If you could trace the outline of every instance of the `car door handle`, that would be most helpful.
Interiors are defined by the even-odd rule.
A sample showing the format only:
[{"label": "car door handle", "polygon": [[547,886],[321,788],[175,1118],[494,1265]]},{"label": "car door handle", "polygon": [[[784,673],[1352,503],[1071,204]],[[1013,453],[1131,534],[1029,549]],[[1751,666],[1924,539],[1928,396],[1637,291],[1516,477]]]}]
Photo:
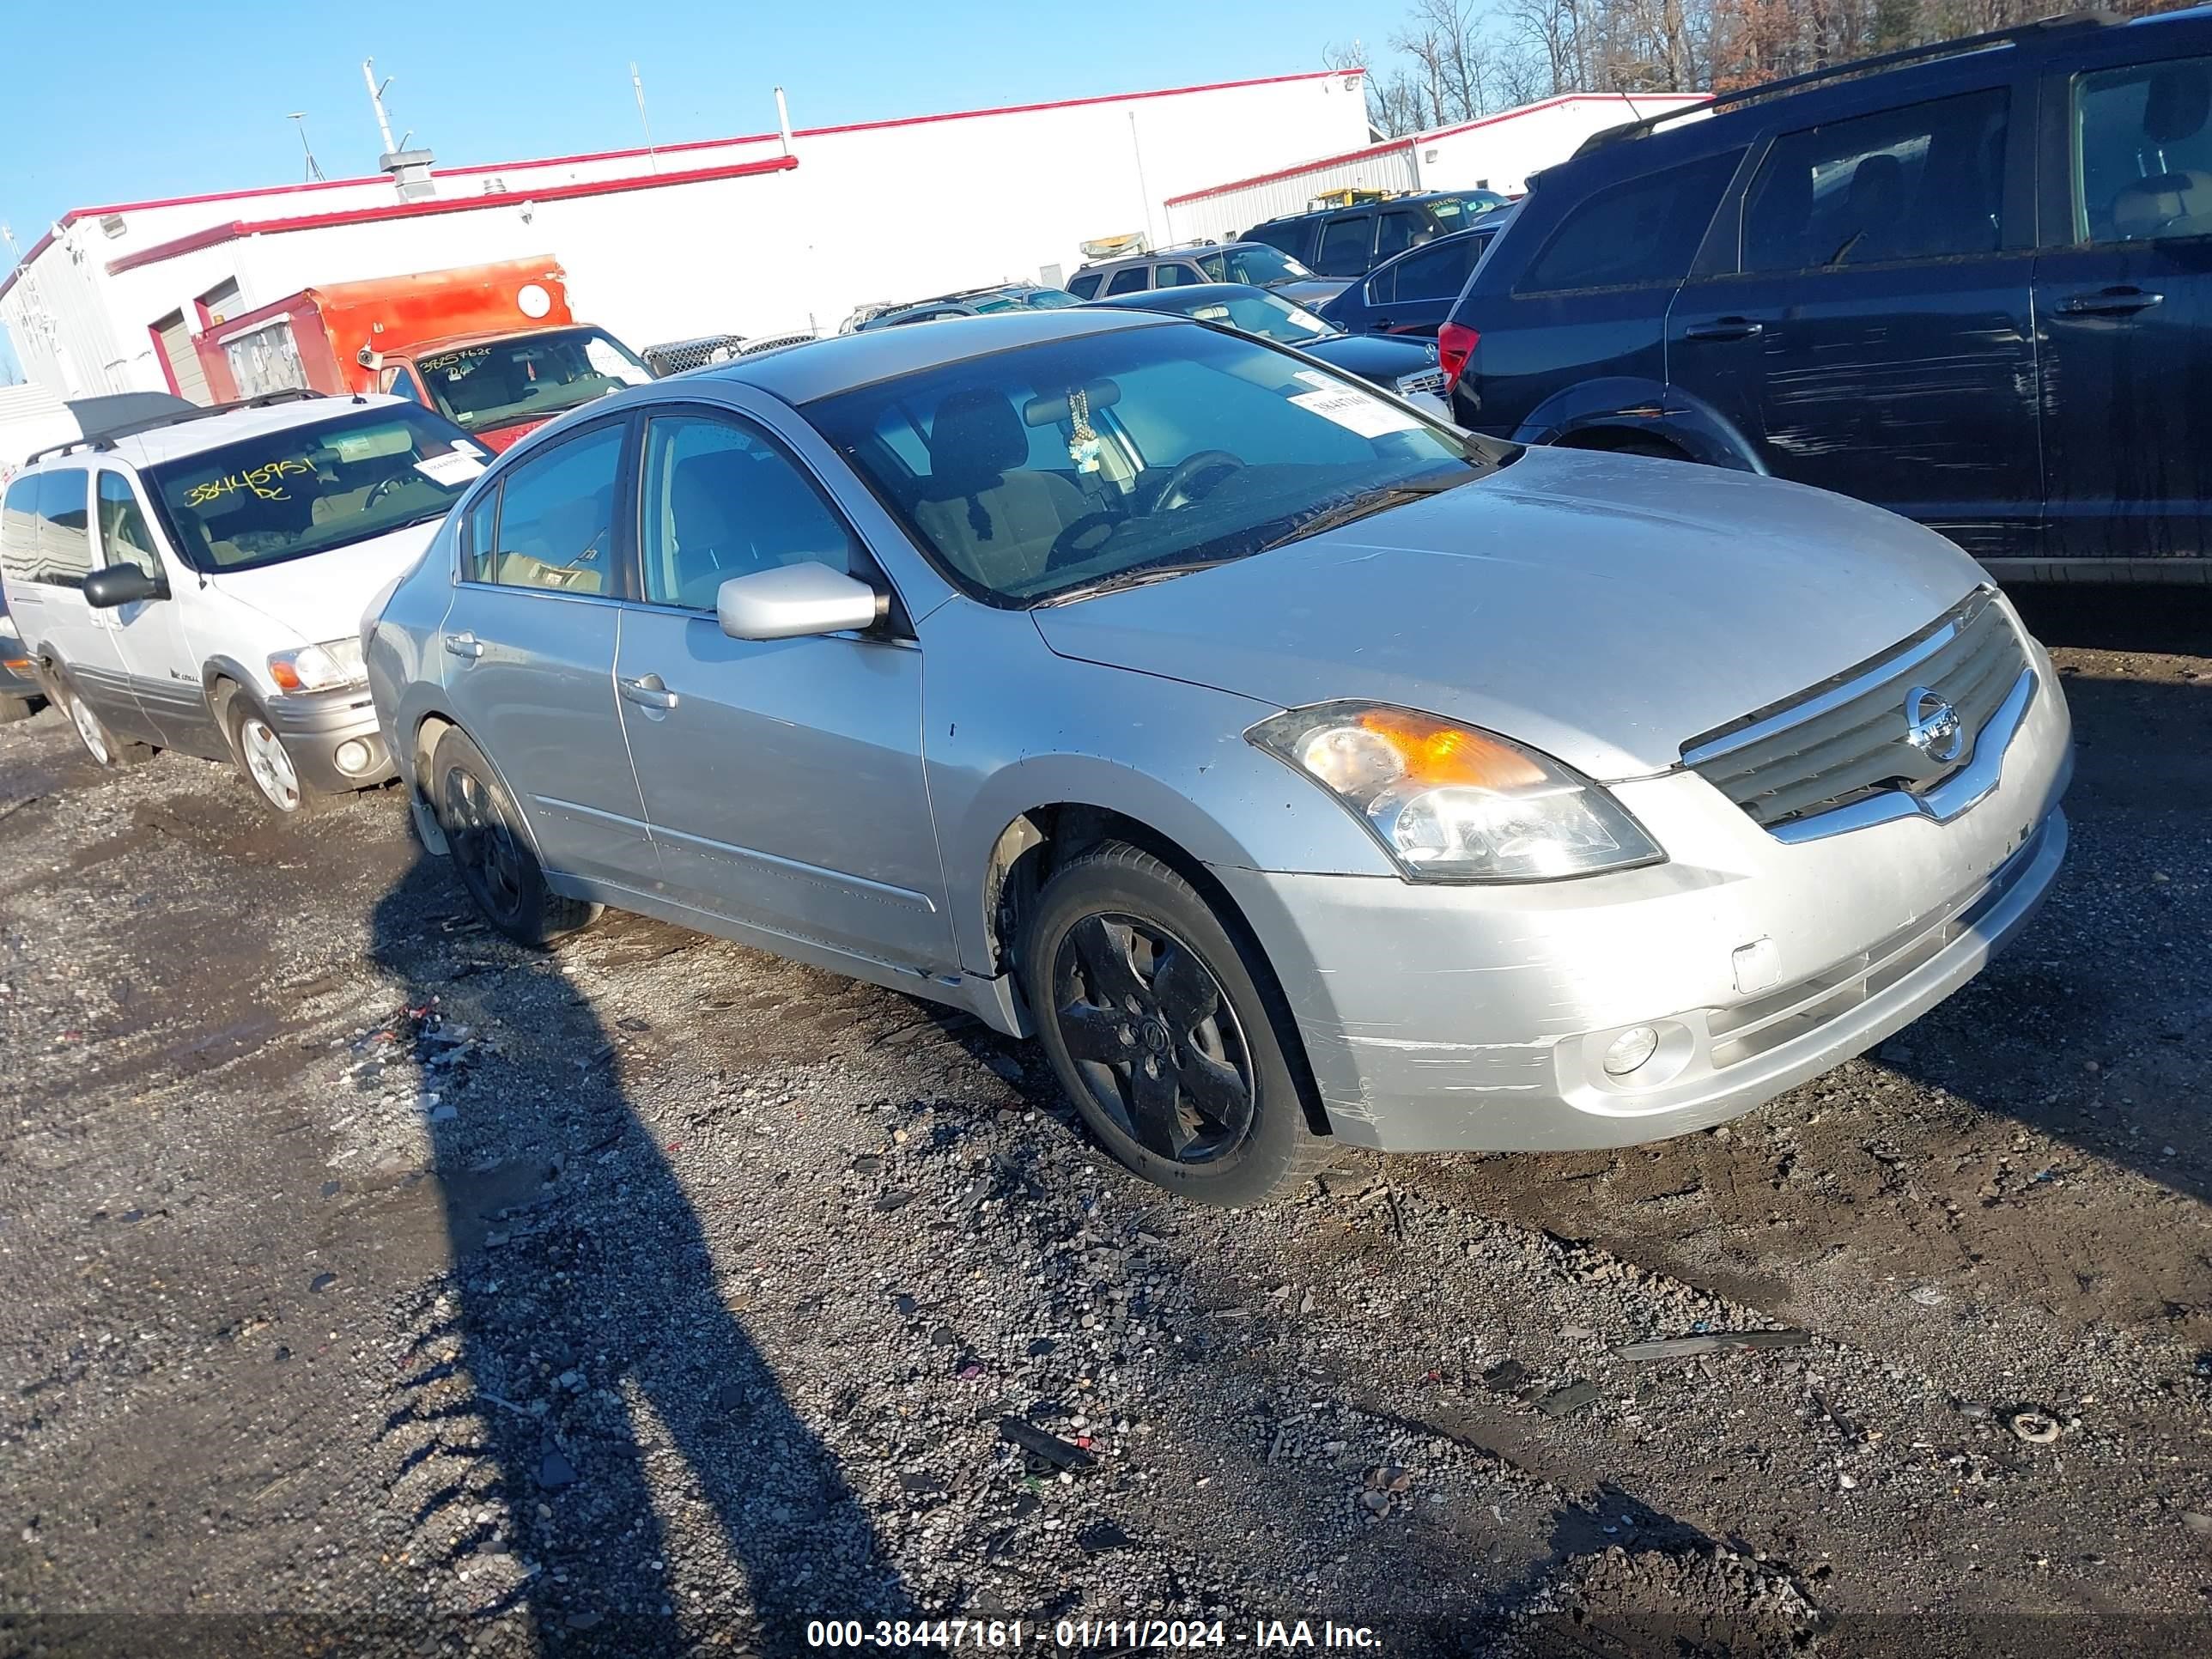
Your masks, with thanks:
[{"label": "car door handle", "polygon": [[638,678],[624,678],[618,680],[620,695],[624,699],[643,708],[656,710],[665,710],[674,708],[678,701],[678,695],[666,689],[664,681],[658,674],[648,674]]},{"label": "car door handle", "polygon": [[1685,327],[1683,337],[1686,340],[1717,342],[1734,341],[1759,337],[1763,332],[1763,322],[1742,317],[1724,317],[1708,323]]},{"label": "car door handle", "polygon": [[484,650],[483,644],[471,633],[447,635],[444,640],[445,649],[450,653],[462,658],[472,659],[481,657]]},{"label": "car door handle", "polygon": [[2059,309],[2064,313],[2075,315],[2128,315],[2162,304],[2164,295],[2130,286],[2114,286],[2098,292],[2070,296],[2061,303]]}]

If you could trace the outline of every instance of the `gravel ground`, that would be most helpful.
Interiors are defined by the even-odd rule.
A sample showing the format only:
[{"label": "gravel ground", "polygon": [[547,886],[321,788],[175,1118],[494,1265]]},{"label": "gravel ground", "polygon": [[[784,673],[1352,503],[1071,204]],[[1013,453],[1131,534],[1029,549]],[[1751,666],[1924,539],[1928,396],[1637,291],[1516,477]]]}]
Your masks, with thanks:
[{"label": "gravel ground", "polygon": [[[391,794],[271,827],[223,770],[180,757],[101,775],[55,714],[0,731],[0,1015],[9,1096],[0,1181],[0,1653],[786,1653],[807,1648],[811,1620],[1022,1620],[1022,1644],[1148,1645],[1126,1620],[1194,1620],[1230,1649],[1351,1625],[1395,1653],[2204,1651],[2212,1649],[2212,609],[2201,596],[2046,595],[2032,617],[2058,651],[2081,741],[2070,865],[2034,929],[1975,985],[1893,1041],[1724,1129],[1650,1147],[1561,1157],[1345,1158],[1303,1198],[1257,1213],[1180,1208],[1092,1152],[1034,1052],[927,1006],[629,917],[531,955],[489,935],[441,864],[419,860]],[[1646,1358],[1623,1344],[1763,1329],[1802,1335]]]}]

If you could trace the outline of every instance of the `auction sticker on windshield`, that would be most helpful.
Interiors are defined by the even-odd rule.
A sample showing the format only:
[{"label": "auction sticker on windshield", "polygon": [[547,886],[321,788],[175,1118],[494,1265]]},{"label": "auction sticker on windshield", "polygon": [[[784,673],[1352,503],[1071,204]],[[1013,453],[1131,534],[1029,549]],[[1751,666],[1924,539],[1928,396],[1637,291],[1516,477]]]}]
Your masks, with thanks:
[{"label": "auction sticker on windshield", "polygon": [[476,455],[456,449],[416,460],[413,464],[416,470],[440,484],[450,487],[456,486],[476,477],[486,470],[486,463]]},{"label": "auction sticker on windshield", "polygon": [[1374,438],[1395,432],[1422,430],[1422,422],[1412,414],[1358,391],[1341,389],[1312,392],[1292,395],[1288,401],[1364,437]]}]

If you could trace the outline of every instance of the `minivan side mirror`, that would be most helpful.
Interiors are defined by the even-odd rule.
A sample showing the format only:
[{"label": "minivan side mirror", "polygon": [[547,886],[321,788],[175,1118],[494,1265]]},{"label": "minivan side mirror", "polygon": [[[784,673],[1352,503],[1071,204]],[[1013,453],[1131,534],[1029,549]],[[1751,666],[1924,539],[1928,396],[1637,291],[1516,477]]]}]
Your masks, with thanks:
[{"label": "minivan side mirror", "polygon": [[780,567],[728,579],[717,590],[717,616],[722,631],[733,639],[769,641],[862,629],[873,626],[888,613],[889,598],[868,583],[823,564],[810,562]]},{"label": "minivan side mirror", "polygon": [[131,604],[169,598],[169,588],[165,579],[149,574],[136,565],[124,564],[106,567],[87,574],[82,582],[82,594],[87,605],[96,609],[112,609]]}]

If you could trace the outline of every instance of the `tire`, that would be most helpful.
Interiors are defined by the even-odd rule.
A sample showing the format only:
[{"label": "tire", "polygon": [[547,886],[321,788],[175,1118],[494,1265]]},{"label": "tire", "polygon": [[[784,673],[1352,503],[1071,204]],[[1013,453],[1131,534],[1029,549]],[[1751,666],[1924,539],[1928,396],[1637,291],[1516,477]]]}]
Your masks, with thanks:
[{"label": "tire", "polygon": [[0,697],[0,726],[16,723],[30,719],[37,710],[37,703],[33,699],[10,697]]},{"label": "tire", "polygon": [[334,799],[304,784],[287,746],[263,713],[245,696],[234,690],[222,700],[219,712],[238,770],[255,800],[269,815],[290,821],[312,817]]},{"label": "tire", "polygon": [[148,744],[118,740],[98,714],[81,699],[73,685],[56,676],[58,702],[70,719],[88,757],[97,766],[111,769],[142,763],[153,757],[154,750]]},{"label": "tire", "polygon": [[463,884],[487,921],[507,938],[526,946],[541,947],[557,936],[588,926],[601,912],[600,905],[552,893],[546,886],[543,870],[507,793],[478,747],[458,727],[442,734],[434,750],[425,790]]},{"label": "tire", "polygon": [[1645,437],[1626,436],[1586,447],[1591,449],[1607,453],[1672,460],[1680,462],[1692,459],[1680,449],[1664,441]]},{"label": "tire", "polygon": [[1158,858],[1123,842],[1108,842],[1066,864],[1044,884],[1024,934],[1020,972],[1051,1066],[1095,1138],[1122,1164],[1176,1195],[1214,1206],[1245,1206],[1286,1194],[1326,1164],[1330,1146],[1310,1128],[1304,1098],[1290,1059],[1297,1038],[1285,1006],[1258,951],[1233,933],[1186,879]]}]

